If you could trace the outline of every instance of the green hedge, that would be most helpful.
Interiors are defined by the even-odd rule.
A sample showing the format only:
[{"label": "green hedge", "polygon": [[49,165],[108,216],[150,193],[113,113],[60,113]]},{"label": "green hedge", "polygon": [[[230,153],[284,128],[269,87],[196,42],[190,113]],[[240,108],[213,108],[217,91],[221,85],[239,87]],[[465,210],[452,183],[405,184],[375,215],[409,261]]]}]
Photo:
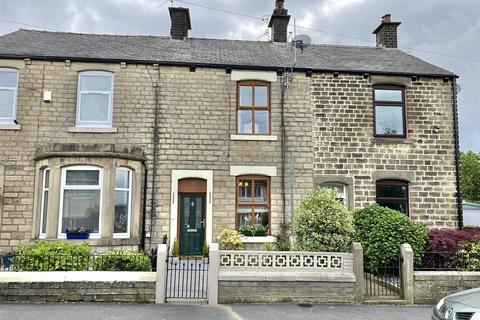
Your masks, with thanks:
[{"label": "green hedge", "polygon": [[108,251],[96,257],[94,264],[94,271],[151,271],[150,257],[145,254],[140,252],[120,251]]},{"label": "green hedge", "polygon": [[355,234],[354,239],[362,244],[366,258],[366,268],[372,270],[379,264],[389,263],[398,259],[399,249],[401,245],[406,243],[410,244],[414,252],[415,265],[420,265],[422,257],[423,250],[428,241],[427,228],[425,224],[413,221],[404,214],[400,212],[387,208],[375,204],[369,207],[355,211],[353,216],[354,218]]},{"label": "green hedge", "polygon": [[15,255],[12,259],[12,266],[14,270],[31,271],[81,271],[88,270],[93,258],[92,251],[88,243],[77,245],[67,241],[51,242],[41,241],[37,241],[31,245],[20,245]]},{"label": "green hedge", "polygon": [[461,270],[468,271],[480,271],[480,241],[468,243],[464,245],[459,249],[457,253],[458,259],[458,265]]},{"label": "green hedge", "polygon": [[294,238],[293,249],[303,251],[345,252],[349,251],[352,240],[353,232],[352,216],[346,206],[336,200],[336,194],[335,190],[318,188],[306,196],[296,211],[292,227],[292,231]]}]

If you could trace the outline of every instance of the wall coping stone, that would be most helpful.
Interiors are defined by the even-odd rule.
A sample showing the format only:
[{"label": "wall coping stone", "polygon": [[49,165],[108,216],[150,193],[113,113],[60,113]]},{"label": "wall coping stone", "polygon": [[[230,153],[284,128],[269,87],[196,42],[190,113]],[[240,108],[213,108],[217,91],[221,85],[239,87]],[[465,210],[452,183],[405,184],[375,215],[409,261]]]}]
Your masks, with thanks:
[{"label": "wall coping stone", "polygon": [[252,282],[256,281],[279,282],[284,282],[282,281],[290,282],[294,281],[305,282],[355,282],[355,274],[348,272],[332,272],[323,270],[321,271],[313,271],[303,270],[293,271],[290,269],[283,271],[250,271],[238,270],[226,271],[221,266],[219,274],[219,281],[247,281]]},{"label": "wall coping stone", "polygon": [[0,272],[0,282],[26,282],[30,283],[39,282],[155,282],[156,272],[140,272],[118,271],[51,271],[47,272]]},{"label": "wall coping stone", "polygon": [[480,281],[480,272],[472,271],[415,271],[414,274],[415,281],[425,281],[436,280],[440,281],[459,280],[476,280]]},{"label": "wall coping stone", "polygon": [[142,148],[135,146],[108,144],[92,144],[70,143],[50,143],[52,144],[41,145],[37,147],[34,159],[38,161],[43,159],[59,157],[90,157],[113,158],[132,160],[140,161],[144,161],[145,157]]}]

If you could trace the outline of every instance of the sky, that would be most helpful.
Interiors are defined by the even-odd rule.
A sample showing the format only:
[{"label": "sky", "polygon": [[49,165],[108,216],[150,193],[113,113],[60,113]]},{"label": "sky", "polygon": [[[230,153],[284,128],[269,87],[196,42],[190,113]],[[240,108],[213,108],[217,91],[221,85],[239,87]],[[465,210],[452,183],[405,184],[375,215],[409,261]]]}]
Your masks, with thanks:
[{"label": "sky", "polygon": [[[401,21],[398,32],[399,48],[420,58],[451,71],[460,76],[458,80],[461,90],[458,94],[461,150],[480,152],[480,0],[285,0],[285,6],[295,20],[297,34],[306,33],[318,44],[375,45],[375,37],[371,32],[380,24],[380,17],[386,13],[392,14],[392,21]],[[171,1],[157,0],[0,0],[0,35],[14,31],[20,28],[89,33],[141,35],[168,35],[170,26],[168,11]],[[191,37],[236,39],[268,41],[268,20],[274,7],[275,0],[175,0],[174,6],[189,7],[192,23]]]}]

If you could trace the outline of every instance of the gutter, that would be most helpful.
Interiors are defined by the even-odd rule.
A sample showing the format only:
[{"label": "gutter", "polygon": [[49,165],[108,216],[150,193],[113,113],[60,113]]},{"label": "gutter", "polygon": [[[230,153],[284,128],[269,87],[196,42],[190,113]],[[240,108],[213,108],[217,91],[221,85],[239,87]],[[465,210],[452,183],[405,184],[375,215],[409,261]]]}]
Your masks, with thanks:
[{"label": "gutter", "polygon": [[[19,55],[14,55],[0,54],[0,59],[23,59],[55,61],[62,61],[69,60],[73,62],[87,62],[110,63],[119,63],[123,62],[133,64],[157,64],[161,66],[191,67],[218,68],[223,69],[258,70],[283,72],[284,67],[278,66],[245,65],[227,64],[204,63],[188,62],[162,61],[155,60],[135,59],[100,58],[82,57],[54,56],[47,56],[27,55],[23,54]],[[366,74],[364,73],[383,75],[412,76],[459,78],[458,75],[451,73],[422,73],[400,72],[381,71],[371,70],[359,70],[353,69],[351,70],[343,69],[317,68],[296,67],[292,68],[294,72],[334,72],[360,74]]]},{"label": "gutter", "polygon": [[456,180],[456,187],[457,191],[456,193],[457,201],[457,205],[458,225],[459,229],[463,229],[463,212],[462,199],[460,177],[460,167],[459,134],[458,117],[457,94],[457,90],[456,79],[452,80],[453,105],[454,127],[455,158]]}]

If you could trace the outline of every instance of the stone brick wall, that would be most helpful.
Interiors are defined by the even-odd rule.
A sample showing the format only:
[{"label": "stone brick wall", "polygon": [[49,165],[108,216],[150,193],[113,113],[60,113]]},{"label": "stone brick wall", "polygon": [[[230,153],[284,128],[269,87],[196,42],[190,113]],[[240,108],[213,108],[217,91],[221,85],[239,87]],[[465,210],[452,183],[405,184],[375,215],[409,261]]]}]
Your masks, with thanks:
[{"label": "stone brick wall", "polygon": [[122,302],[153,303],[155,300],[155,282],[144,282],[140,281],[132,282],[118,282],[113,282],[0,282],[0,302],[27,302],[31,303],[48,302]]},{"label": "stone brick wall", "polygon": [[[3,195],[0,199],[0,253],[36,238],[34,226],[37,216],[35,190],[39,177],[34,159],[37,146],[56,143],[118,145],[142,148],[148,173],[146,230],[151,236],[146,245],[159,243],[164,235],[169,233],[172,194],[170,189],[172,170],[213,170],[213,241],[221,230],[235,226],[235,177],[230,175],[229,166],[276,166],[278,175],[271,178],[271,198],[272,234],[277,234],[282,217],[281,109],[280,105],[281,81],[272,82],[271,134],[278,137],[277,141],[237,141],[229,137],[236,132],[236,83],[224,69],[198,68],[192,73],[188,67],[157,67],[147,65],[9,60],[0,60],[0,67],[14,67],[19,69],[17,118],[22,130],[0,130],[0,174],[3,170]],[[295,73],[291,87],[286,90],[284,111],[286,128],[285,155],[285,178],[286,218],[290,217],[290,200],[293,196],[296,205],[313,186],[313,178],[329,174],[353,178],[355,207],[363,207],[375,202],[375,173],[379,171],[412,171],[415,177],[410,186],[410,210],[412,219],[424,221],[435,227],[456,227],[452,91],[451,84],[436,78],[422,78],[407,85],[408,138],[398,144],[373,138],[372,85],[360,75],[342,74],[337,80],[329,73],[315,73],[311,79],[303,73]],[[114,72],[113,125],[117,132],[72,132],[75,121],[78,71],[105,70]],[[159,85],[159,126],[158,167],[153,171],[153,131],[155,108],[155,84]],[[295,163],[294,195],[290,194],[290,164],[293,158]],[[152,178],[155,173],[157,183],[153,212],[151,206]],[[42,102],[42,90],[52,90],[52,103]],[[441,127],[438,135],[431,132],[434,125]],[[128,242],[128,247],[139,246],[139,238],[136,243]]]},{"label": "stone brick wall", "polygon": [[219,303],[262,303],[285,302],[300,302],[323,303],[354,303],[354,283],[347,282],[343,283],[333,282],[281,281],[272,281],[268,282],[262,281],[219,281]]},{"label": "stone brick wall", "polygon": [[414,276],[414,294],[415,304],[434,304],[447,295],[460,291],[480,287],[480,272],[468,272],[446,271],[415,271]]},{"label": "stone brick wall", "polygon": [[[373,77],[366,79],[361,75],[342,74],[335,79],[330,72],[313,75],[312,84],[312,96],[315,119],[314,128],[314,177],[321,177],[325,175],[351,178],[353,180],[354,208],[365,207],[376,202],[375,178],[387,175],[402,177],[412,176],[409,186],[410,217],[415,220],[426,222],[430,227],[445,228],[457,227],[456,192],[455,178],[452,82],[445,83],[443,79],[423,77],[414,82],[407,78],[400,80],[406,83],[406,103],[407,139],[386,139],[374,138]],[[383,83],[390,83],[399,81],[398,77],[383,77]],[[434,125],[441,129],[437,134],[433,130]]]}]

